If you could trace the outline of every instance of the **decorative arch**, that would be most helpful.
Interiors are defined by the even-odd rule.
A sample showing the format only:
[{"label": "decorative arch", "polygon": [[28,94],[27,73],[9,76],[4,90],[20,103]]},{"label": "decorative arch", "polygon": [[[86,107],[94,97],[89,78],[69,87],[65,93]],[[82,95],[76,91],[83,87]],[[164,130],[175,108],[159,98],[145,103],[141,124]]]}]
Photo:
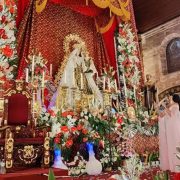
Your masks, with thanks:
[{"label": "decorative arch", "polygon": [[160,46],[160,56],[161,60],[162,74],[166,75],[167,73],[168,75],[168,68],[166,54],[166,49],[171,40],[175,39],[176,38],[180,38],[180,34],[176,33],[173,33],[165,37]]}]

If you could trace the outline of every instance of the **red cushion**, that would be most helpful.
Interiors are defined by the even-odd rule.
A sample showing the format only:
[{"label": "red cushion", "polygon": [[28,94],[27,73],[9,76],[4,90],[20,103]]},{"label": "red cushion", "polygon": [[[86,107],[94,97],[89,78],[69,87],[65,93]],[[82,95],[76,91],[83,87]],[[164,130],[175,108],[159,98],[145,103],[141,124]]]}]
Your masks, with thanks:
[{"label": "red cushion", "polygon": [[28,100],[26,96],[21,94],[15,94],[10,97],[9,96],[8,105],[8,125],[26,125],[28,120]]}]

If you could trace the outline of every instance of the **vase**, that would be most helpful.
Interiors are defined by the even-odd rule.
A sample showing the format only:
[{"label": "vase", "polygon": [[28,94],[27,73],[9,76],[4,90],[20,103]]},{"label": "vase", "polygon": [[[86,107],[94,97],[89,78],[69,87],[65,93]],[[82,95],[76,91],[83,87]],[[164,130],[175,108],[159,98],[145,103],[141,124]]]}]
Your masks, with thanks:
[{"label": "vase", "polygon": [[93,148],[93,143],[86,143],[89,155],[89,159],[86,165],[86,171],[88,175],[97,175],[101,173],[102,171],[102,164],[95,158],[95,154]]},{"label": "vase", "polygon": [[66,169],[67,171],[68,167],[62,162],[61,151],[60,149],[55,149],[54,152],[54,163],[52,167],[62,169]]}]

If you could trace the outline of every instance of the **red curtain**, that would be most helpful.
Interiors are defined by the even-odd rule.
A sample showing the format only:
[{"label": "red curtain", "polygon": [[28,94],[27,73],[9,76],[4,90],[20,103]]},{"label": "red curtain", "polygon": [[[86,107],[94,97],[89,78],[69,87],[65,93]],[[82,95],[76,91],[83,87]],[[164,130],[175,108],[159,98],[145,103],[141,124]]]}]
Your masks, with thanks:
[{"label": "red curtain", "polygon": [[90,0],[88,6],[86,4],[86,0],[82,1],[84,0],[51,0],[51,2],[64,6],[73,10],[83,15],[94,17],[95,17],[102,13],[103,11],[104,10],[97,7],[96,7]]},{"label": "red curtain", "polygon": [[114,40],[114,33],[116,29],[118,24],[116,18],[114,18],[114,21],[112,25],[108,31],[102,34],[104,42],[107,52],[108,55],[110,60],[110,66],[114,67],[115,71],[117,68],[115,53]]},{"label": "red curtain", "polygon": [[18,0],[17,3],[17,13],[16,24],[18,28],[19,26],[19,25],[24,15],[26,9],[29,4],[29,0]]}]

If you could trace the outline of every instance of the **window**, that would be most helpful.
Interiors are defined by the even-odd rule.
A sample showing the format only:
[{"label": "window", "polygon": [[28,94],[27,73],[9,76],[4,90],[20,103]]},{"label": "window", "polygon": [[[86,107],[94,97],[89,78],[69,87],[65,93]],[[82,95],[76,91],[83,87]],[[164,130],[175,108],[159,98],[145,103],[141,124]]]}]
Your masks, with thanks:
[{"label": "window", "polygon": [[175,38],[171,40],[168,44],[166,50],[167,66],[168,73],[173,73],[171,72],[179,71],[180,69],[180,38]]}]

